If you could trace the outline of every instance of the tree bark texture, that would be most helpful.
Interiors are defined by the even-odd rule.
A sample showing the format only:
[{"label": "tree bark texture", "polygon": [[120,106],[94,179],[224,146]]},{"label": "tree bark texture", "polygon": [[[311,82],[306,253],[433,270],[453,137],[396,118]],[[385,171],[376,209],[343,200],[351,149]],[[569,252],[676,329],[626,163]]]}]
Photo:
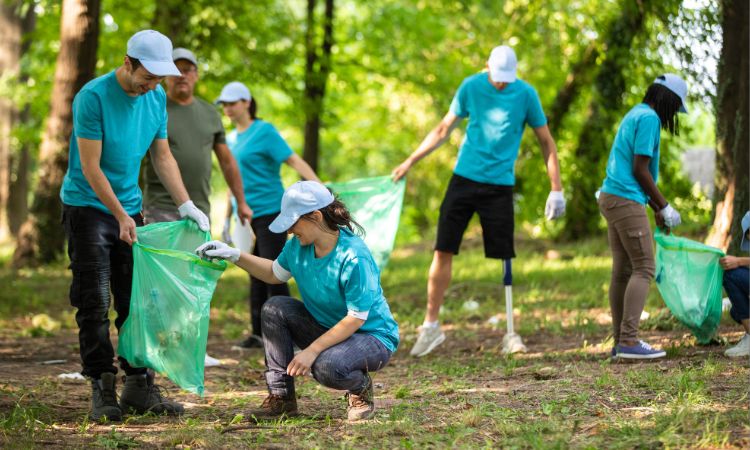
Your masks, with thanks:
[{"label": "tree bark texture", "polygon": [[614,131],[623,109],[623,96],[627,88],[624,73],[631,60],[629,53],[634,39],[642,32],[646,15],[645,1],[640,2],[625,1],[621,2],[621,15],[609,26],[605,40],[604,59],[594,79],[593,96],[587,108],[586,120],[575,150],[572,166],[565,169],[573,171],[570,180],[570,203],[567,209],[564,237],[574,240],[598,233],[599,211],[594,195],[602,178],[590,174],[603,174]]},{"label": "tree bark texture", "polygon": [[39,158],[40,172],[29,219],[21,227],[13,262],[15,267],[45,263],[54,260],[63,250],[65,237],[60,223],[61,213],[60,188],[66,171],[70,137],[72,133],[72,102],[75,95],[94,76],[98,43],[100,0],[63,0],[60,30],[60,51],[57,58],[49,115],[43,135]]},{"label": "tree bark texture", "polygon": [[303,158],[311,166],[314,171],[318,172],[318,167],[320,148],[320,136],[321,120],[327,80],[331,70],[331,54],[333,43],[334,0],[325,0],[325,7],[323,23],[323,39],[319,50],[315,37],[315,18],[316,0],[307,0],[307,25],[305,41],[306,53],[306,65],[304,99],[305,122],[304,133],[304,143]]},{"label": "tree bark texture", "polygon": [[750,207],[750,167],[749,152],[750,134],[748,129],[750,118],[748,99],[750,95],[748,61],[750,57],[748,23],[750,19],[748,12],[749,8],[747,0],[723,0],[722,5],[722,16],[721,20],[723,43],[718,69],[718,81],[716,105],[717,130],[716,134],[717,146],[716,187],[714,221],[707,240],[708,244],[721,248],[731,254],[740,255],[741,219]]}]

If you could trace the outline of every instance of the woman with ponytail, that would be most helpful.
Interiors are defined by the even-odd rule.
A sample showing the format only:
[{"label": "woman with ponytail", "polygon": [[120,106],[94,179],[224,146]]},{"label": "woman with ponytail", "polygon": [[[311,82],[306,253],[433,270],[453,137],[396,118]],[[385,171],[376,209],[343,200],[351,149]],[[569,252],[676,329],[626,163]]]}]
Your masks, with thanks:
[{"label": "woman with ponytail", "polygon": [[687,85],[679,76],[672,74],[658,76],[648,89],[641,103],[633,107],[625,116],[619,126],[609,157],[605,176],[598,200],[600,211],[607,221],[609,245],[613,256],[612,275],[609,290],[609,297],[613,326],[615,346],[612,350],[612,357],[630,359],[652,359],[666,356],[665,352],[654,348],[637,338],[638,327],[655,269],[651,230],[645,207],[647,203],[653,210],[657,226],[667,230],[681,224],[680,214],[670,205],[657,187],[659,166],[660,128],[674,135],[678,134],[677,112],[686,112],[685,103]]},{"label": "woman with ponytail", "polygon": [[[257,117],[257,103],[243,83],[234,81],[225,85],[217,101],[223,107],[223,111],[236,127],[227,137],[227,143],[239,165],[246,200],[253,212],[251,227],[256,238],[253,254],[262,258],[274,259],[278,256],[286,241],[286,236],[272,233],[268,230],[268,225],[278,216],[282,196],[284,191],[280,175],[281,164],[286,163],[295,170],[303,179],[320,181],[310,166],[292,150],[273,125]],[[266,283],[260,279],[250,276],[249,300],[251,315],[251,334],[239,344],[244,348],[258,348],[262,346],[262,328],[260,314],[263,304],[273,295],[289,295],[289,289],[286,283],[276,285]],[[235,206],[231,197],[224,229],[223,238],[228,241],[230,219]]]},{"label": "woman with ponytail", "polygon": [[[269,394],[260,407],[247,413],[257,419],[297,415],[294,377],[310,374],[325,387],[347,391],[349,421],[370,419],[374,413],[373,386],[369,373],[385,367],[399,343],[398,328],[381,289],[379,270],[363,240],[358,236],[363,230],[351,217],[345,205],[336,199],[325,186],[317,182],[303,181],[294,184],[285,192],[281,201],[281,211],[269,227],[272,232],[292,234],[277,259],[272,260],[244,253],[219,241],[210,241],[195,250],[201,257],[228,259],[263,282],[279,285],[294,276],[302,298],[301,302],[288,296],[274,296],[262,308],[263,339],[267,369],[266,378]],[[302,350],[295,355],[294,344]]]}]

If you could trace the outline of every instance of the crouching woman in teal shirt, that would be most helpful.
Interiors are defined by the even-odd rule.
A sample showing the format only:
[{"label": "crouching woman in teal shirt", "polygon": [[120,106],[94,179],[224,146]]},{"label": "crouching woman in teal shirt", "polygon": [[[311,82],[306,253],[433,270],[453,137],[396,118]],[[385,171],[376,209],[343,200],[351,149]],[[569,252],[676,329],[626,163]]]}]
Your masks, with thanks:
[{"label": "crouching woman in teal shirt", "polygon": [[[373,385],[368,373],[385,367],[399,343],[398,328],[381,289],[379,271],[366,244],[353,232],[362,228],[351,219],[348,209],[321,184],[313,181],[302,181],[291,186],[282,197],[280,215],[268,226],[272,232],[292,234],[277,259],[273,261],[239,251],[219,241],[212,241],[199,247],[196,252],[203,257],[228,259],[254,276],[268,283],[280,284],[295,277],[303,302],[287,296],[274,296],[262,308],[263,337],[267,368],[266,377],[269,393],[260,408],[248,413],[258,419],[297,415],[294,377],[310,374],[325,387],[348,391],[348,418],[353,421],[371,418],[374,414]],[[295,355],[293,348],[295,343],[302,351]]]},{"label": "crouching woman in teal shirt", "polygon": [[664,351],[655,349],[637,338],[638,327],[655,269],[654,255],[650,226],[645,207],[646,203],[654,210],[656,223],[660,227],[672,228],[680,224],[680,215],[666,200],[657,187],[661,128],[667,129],[671,134],[678,134],[678,124],[676,113],[686,111],[684,103],[688,87],[681,78],[671,73],[657,77],[648,89],[642,102],[631,109],[620,123],[609,157],[606,172],[598,202],[600,210],[608,225],[608,239],[613,258],[609,297],[613,326],[615,346],[612,350],[612,357],[631,359],[652,359],[667,356]]}]

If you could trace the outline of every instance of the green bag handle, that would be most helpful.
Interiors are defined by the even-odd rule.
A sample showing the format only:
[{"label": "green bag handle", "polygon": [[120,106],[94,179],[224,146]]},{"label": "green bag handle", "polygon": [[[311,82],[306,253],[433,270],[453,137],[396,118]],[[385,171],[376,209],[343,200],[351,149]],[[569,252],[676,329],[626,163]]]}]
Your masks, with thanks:
[{"label": "green bag handle", "polygon": [[667,235],[659,228],[657,228],[654,233],[654,239],[659,245],[668,250],[702,252],[713,253],[723,257],[726,254],[721,250],[715,247],[709,246],[693,240],[671,234]]},{"label": "green bag handle", "polygon": [[164,249],[157,248],[142,244],[141,245],[137,240],[134,245],[147,252],[155,254],[173,257],[205,267],[220,271],[224,271],[227,267],[227,263],[222,260],[216,262],[203,259],[192,253],[180,250]]}]

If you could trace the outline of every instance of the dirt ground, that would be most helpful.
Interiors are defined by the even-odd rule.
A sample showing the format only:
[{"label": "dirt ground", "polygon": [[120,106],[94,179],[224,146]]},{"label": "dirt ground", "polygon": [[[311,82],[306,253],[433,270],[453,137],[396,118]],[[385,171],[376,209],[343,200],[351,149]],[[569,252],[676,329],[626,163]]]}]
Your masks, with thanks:
[{"label": "dirt ground", "polygon": [[[394,416],[394,408],[407,408],[409,404],[436,405],[432,408],[410,410],[422,427],[418,433],[430,432],[441,433],[454,421],[472,424],[470,409],[483,408],[474,425],[482,424],[482,414],[492,416],[492,409],[530,411],[557,399],[561,402],[590,385],[584,405],[587,411],[573,426],[570,445],[575,446],[575,437],[600,432],[603,425],[602,414],[649,415],[649,408],[638,406],[637,400],[624,403],[613,400],[604,390],[596,389],[604,369],[615,379],[635,369],[654,369],[665,376],[674,371],[700,365],[708,358],[723,358],[721,346],[681,347],[677,355],[654,363],[608,363],[605,348],[584,345],[583,337],[535,335],[524,338],[531,352],[516,357],[512,366],[500,354],[502,332],[478,324],[458,331],[449,331],[449,339],[430,356],[419,360],[409,357],[408,350],[412,342],[407,340],[386,368],[374,375],[377,391],[378,421],[385,422]],[[206,368],[206,394],[204,398],[179,390],[167,379],[159,382],[169,388],[171,398],[184,402],[187,411],[182,418],[149,417],[126,421],[112,429],[112,424],[90,424],[85,418],[89,406],[90,386],[87,381],[61,380],[57,375],[80,371],[76,334],[71,330],[63,330],[53,337],[21,338],[0,333],[0,414],[9,414],[16,405],[37,405],[46,419],[31,435],[19,440],[0,434],[0,446],[40,446],[58,448],[98,446],[187,448],[194,447],[233,446],[230,436],[237,436],[236,447],[255,446],[249,436],[263,430],[278,430],[278,424],[269,426],[251,425],[235,418],[236,414],[260,403],[265,395],[261,350],[234,350],[231,342],[215,335],[209,339],[208,354],[223,361],[223,366]],[[322,436],[307,443],[323,447],[350,432],[342,393],[320,388],[314,380],[306,379],[299,382],[299,408],[311,421],[290,426],[290,434],[301,436],[312,431]],[[733,405],[747,412],[748,397],[737,398],[737,375],[748,377],[748,361],[731,362],[725,371],[712,378],[705,389],[717,404]],[[734,425],[728,430],[730,447],[750,448],[748,426]],[[186,428],[206,427],[224,437],[219,440],[174,437]],[[656,345],[678,342],[685,337],[683,332],[648,332],[648,340]],[[413,430],[394,428],[386,441],[368,446],[382,447],[400,446]],[[473,435],[467,444],[481,439],[482,432],[486,442],[499,443],[498,431],[491,428]],[[647,388],[640,387],[632,395],[652,395]],[[277,447],[272,438],[258,447]],[[724,333],[730,339],[737,339],[739,334]],[[192,445],[183,445],[186,439],[192,439]],[[346,446],[360,446],[355,440]]]}]

